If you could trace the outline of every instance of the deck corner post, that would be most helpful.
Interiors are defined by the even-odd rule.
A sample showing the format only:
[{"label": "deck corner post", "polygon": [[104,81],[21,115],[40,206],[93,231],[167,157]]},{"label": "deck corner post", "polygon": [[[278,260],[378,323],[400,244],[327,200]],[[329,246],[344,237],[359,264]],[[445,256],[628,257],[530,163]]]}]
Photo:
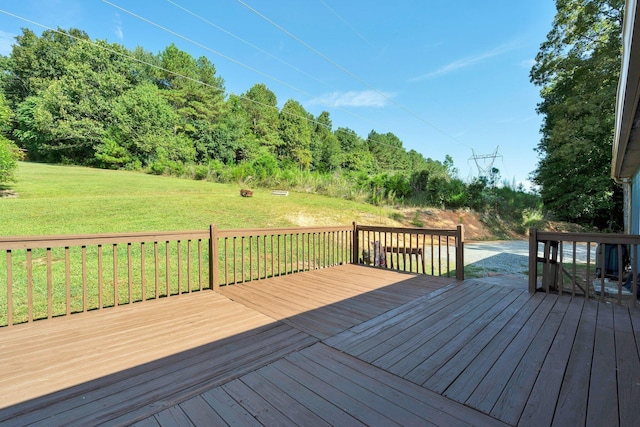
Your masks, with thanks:
[{"label": "deck corner post", "polygon": [[534,226],[529,229],[529,265],[528,284],[529,292],[532,293],[536,292],[537,284],[537,259],[538,247],[537,230]]},{"label": "deck corner post", "polygon": [[359,248],[359,242],[358,229],[356,221],[353,221],[352,252],[352,264],[356,265],[358,264]]},{"label": "deck corner post", "polygon": [[218,253],[218,239],[217,226],[211,223],[210,228],[209,253],[209,286],[211,290],[217,291],[219,290]]},{"label": "deck corner post", "polygon": [[464,227],[462,224],[458,224],[456,232],[457,232],[456,238],[457,242],[456,247],[456,280],[463,281],[464,279]]}]

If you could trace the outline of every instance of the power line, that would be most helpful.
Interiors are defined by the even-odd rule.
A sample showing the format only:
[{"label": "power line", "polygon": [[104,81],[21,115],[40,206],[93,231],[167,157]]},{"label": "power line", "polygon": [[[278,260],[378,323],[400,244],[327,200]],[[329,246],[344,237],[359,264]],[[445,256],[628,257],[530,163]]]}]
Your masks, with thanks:
[{"label": "power line", "polygon": [[[147,66],[201,85],[219,92],[224,96],[230,95],[225,90],[197,79],[196,79],[148,62],[122,52],[97,43],[90,39],[86,39],[75,36],[64,31],[59,30],[1,9],[0,12],[20,20],[70,38],[80,42],[88,43],[99,49],[109,52]],[[333,130],[324,124],[310,118],[293,114],[288,112],[279,110],[277,106],[269,105],[241,95],[235,95],[242,100],[271,109],[275,109],[277,113],[287,114],[292,117],[299,118],[311,123],[322,126],[331,131]],[[362,141],[369,141],[387,147],[404,151],[404,148],[384,143],[368,137]]]},{"label": "power line", "polygon": [[310,78],[328,87],[332,87],[325,82],[308,73],[294,65],[248,41],[240,37],[228,30],[218,25],[196,13],[182,6],[171,0],[165,0],[169,3],[214,28],[241,42],[267,56],[287,66],[296,71],[301,73]]},{"label": "power line", "polygon": [[336,67],[354,79],[375,92],[395,105],[429,126],[443,135],[464,146],[472,150],[472,147],[466,144],[444,131],[434,125],[412,110],[401,104],[364,80],[338,63],[299,38],[254,8],[250,6],[242,0],[238,0],[236,1],[290,37],[323,59]]},{"label": "power line", "polygon": [[[307,96],[315,98],[313,95],[303,90],[284,82],[277,78],[257,70],[254,68],[219,52],[189,38],[156,23],[135,13],[113,3],[107,0],[101,0],[105,3],[158,28],[197,46],[207,50],[212,53],[266,77],[271,79]],[[338,109],[354,116],[355,117],[369,121],[369,119],[338,107]],[[372,142],[396,149],[402,149],[398,147],[377,141],[371,140]],[[197,16],[196,14],[181,7],[169,0],[166,0],[193,15]],[[198,17],[206,22],[210,22],[200,17]],[[317,120],[312,122],[318,124]],[[384,95],[387,99],[391,99]],[[371,139],[367,138],[367,142]]]}]

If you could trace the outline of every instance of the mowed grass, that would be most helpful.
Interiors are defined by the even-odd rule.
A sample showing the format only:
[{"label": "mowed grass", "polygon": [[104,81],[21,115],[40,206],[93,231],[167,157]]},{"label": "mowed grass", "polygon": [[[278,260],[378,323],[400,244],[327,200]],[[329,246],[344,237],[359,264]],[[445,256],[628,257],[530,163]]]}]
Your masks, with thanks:
[{"label": "mowed grass", "polygon": [[253,188],[253,198],[240,197],[241,184],[219,184],[210,182],[150,175],[136,172],[104,170],[80,167],[21,162],[16,173],[17,182],[6,188],[14,191],[18,197],[0,197],[0,236],[110,233],[127,232],[200,230],[215,224],[221,229],[230,228],[275,227],[329,225],[346,225],[354,221],[373,225],[388,221],[377,206],[311,194],[290,192],[288,196],[273,196],[270,189]]}]

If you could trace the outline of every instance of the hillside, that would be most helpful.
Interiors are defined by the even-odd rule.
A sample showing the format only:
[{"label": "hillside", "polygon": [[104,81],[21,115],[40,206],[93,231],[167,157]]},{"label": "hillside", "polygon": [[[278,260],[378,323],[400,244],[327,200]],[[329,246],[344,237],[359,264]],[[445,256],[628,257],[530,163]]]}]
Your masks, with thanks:
[{"label": "hillside", "polygon": [[431,209],[397,209],[303,193],[291,193],[287,196],[274,196],[269,189],[254,189],[253,198],[242,198],[239,193],[241,186],[150,175],[134,172],[105,170],[24,162],[19,165],[16,184],[2,190],[0,201],[0,235],[68,234],[203,229],[215,222],[221,228],[339,225],[349,224],[353,221],[374,225],[414,226],[417,220],[430,228],[453,228],[462,222],[465,226],[467,240],[488,239],[493,237],[474,212]]}]

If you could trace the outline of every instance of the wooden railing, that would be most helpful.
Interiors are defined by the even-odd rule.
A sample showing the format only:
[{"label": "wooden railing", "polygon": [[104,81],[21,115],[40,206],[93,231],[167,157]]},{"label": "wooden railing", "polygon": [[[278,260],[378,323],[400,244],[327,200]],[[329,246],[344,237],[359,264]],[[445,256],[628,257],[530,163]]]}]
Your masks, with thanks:
[{"label": "wooden railing", "polygon": [[0,258],[0,283],[7,283],[0,287],[0,326],[4,326],[94,310],[201,290],[208,285],[208,247],[209,233],[205,231],[184,231],[178,232],[137,233],[70,236],[20,237],[0,237],[0,254],[6,259],[4,264]]},{"label": "wooden railing", "polygon": [[241,283],[300,272],[324,268],[351,262],[352,256],[353,228],[348,226],[342,227],[320,227],[265,229],[246,229],[218,230],[213,224],[210,230],[212,243],[211,250],[215,255],[213,259],[211,281],[212,290],[221,286]]},{"label": "wooden railing", "polygon": [[529,238],[529,291],[541,290],[547,292],[555,292],[600,299],[627,305],[637,305],[638,278],[638,245],[640,245],[640,236],[623,234],[573,233],[541,232],[532,227]]},{"label": "wooden railing", "polygon": [[370,242],[379,241],[389,263],[383,267],[432,275],[449,275],[454,270],[458,279],[463,278],[463,241],[462,226],[455,230],[409,229],[361,226],[354,223],[353,226],[297,228],[218,230],[215,225],[204,231],[108,234],[72,236],[16,237],[0,237],[0,327],[160,298],[236,284],[348,263],[367,263],[359,249],[369,248]]},{"label": "wooden railing", "polygon": [[450,230],[415,228],[402,228],[371,226],[354,225],[357,237],[354,242],[354,263],[364,264],[423,274],[451,277],[451,272],[455,271],[455,279],[464,281],[464,230],[462,225]]}]

